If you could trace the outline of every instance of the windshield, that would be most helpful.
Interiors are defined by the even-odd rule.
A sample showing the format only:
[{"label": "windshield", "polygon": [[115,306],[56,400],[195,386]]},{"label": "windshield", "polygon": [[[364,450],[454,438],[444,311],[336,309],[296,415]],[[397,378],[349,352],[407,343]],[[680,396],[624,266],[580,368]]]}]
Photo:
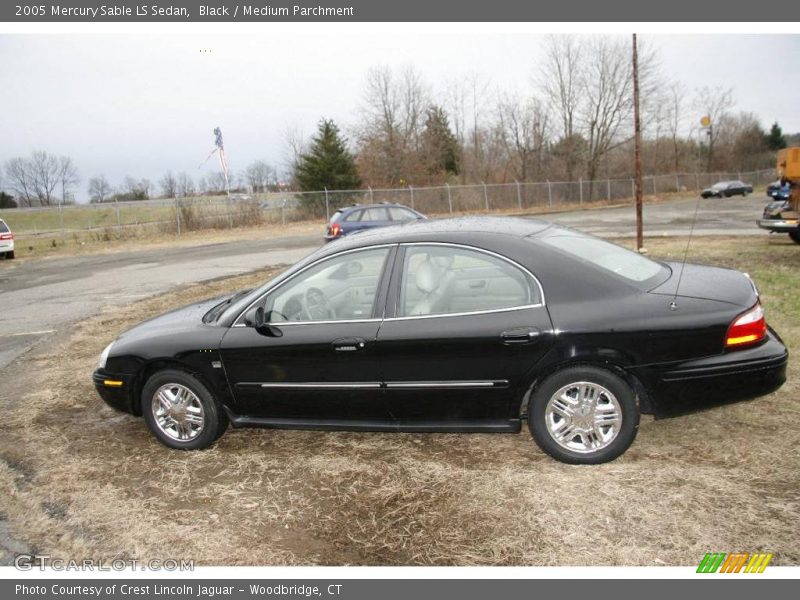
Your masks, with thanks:
[{"label": "windshield", "polygon": [[5,223],[6,222],[1,221],[0,222],[0,233],[6,233],[10,231]]},{"label": "windshield", "polygon": [[637,253],[602,239],[576,231],[562,228],[555,228],[538,238],[541,242],[562,252],[601,269],[609,273],[623,278],[640,287],[647,288],[665,278],[669,275],[669,269],[663,265]]}]

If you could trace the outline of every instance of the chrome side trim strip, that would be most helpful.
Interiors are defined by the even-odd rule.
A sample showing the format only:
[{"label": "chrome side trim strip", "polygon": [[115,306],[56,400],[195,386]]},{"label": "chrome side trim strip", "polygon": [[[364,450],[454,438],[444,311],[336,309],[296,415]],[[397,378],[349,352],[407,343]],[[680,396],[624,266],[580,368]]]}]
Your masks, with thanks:
[{"label": "chrome side trim strip", "polygon": [[388,382],[385,384],[388,389],[443,389],[478,388],[483,389],[487,388],[504,387],[508,385],[508,381],[426,381],[404,382]]},{"label": "chrome side trim strip", "polygon": [[385,318],[384,321],[401,321],[417,319],[444,318],[449,317],[470,316],[475,315],[497,313],[522,310],[536,308],[540,308],[544,306],[542,303],[498,309],[455,313],[449,313],[426,315],[415,315],[403,317],[395,317]]},{"label": "chrome side trim strip", "polygon": [[242,382],[234,385],[238,388],[294,389],[317,389],[321,390],[328,389],[332,390],[345,389],[456,389],[473,388],[477,389],[502,388],[509,386],[508,380],[479,380],[477,381],[421,381],[399,382],[297,382]]},{"label": "chrome side trim strip", "polygon": [[327,382],[313,383],[299,383],[287,382],[285,383],[245,383],[237,384],[237,386],[245,386],[250,387],[257,386],[262,388],[279,389],[381,389],[381,383],[377,382],[353,382],[331,383]]}]

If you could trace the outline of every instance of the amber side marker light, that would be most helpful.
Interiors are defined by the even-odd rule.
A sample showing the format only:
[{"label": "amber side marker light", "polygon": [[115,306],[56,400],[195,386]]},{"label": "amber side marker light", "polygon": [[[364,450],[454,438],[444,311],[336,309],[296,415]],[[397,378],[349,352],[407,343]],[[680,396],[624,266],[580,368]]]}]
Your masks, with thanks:
[{"label": "amber side marker light", "polygon": [[104,380],[103,384],[108,387],[122,387],[123,383],[122,381],[116,380],[112,380],[106,379],[108,380]]},{"label": "amber side marker light", "polygon": [[732,323],[729,328],[726,336],[725,345],[728,348],[737,348],[752,345],[760,342],[766,337],[767,329],[763,309],[758,302],[754,307],[738,316]]}]

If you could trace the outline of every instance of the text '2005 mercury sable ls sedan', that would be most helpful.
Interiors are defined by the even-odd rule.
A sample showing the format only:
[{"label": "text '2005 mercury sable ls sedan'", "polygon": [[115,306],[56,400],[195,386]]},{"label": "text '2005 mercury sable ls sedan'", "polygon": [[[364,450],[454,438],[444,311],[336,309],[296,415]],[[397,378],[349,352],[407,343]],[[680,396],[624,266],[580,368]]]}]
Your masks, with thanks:
[{"label": "text '2005 mercury sable ls sedan'", "polygon": [[536,442],[549,455],[569,463],[599,463],[614,459],[628,448],[636,436],[640,413],[669,414],[770,393],[784,383],[788,354],[778,335],[766,325],[756,286],[746,274],[729,269],[658,262],[598,238],[542,221],[504,218],[465,218],[414,223],[364,233],[326,245],[261,287],[188,306],[143,323],[118,337],[103,353],[93,381],[109,405],[143,417],[157,438],[171,448],[196,449],[212,445],[228,426],[431,432],[518,432],[525,420]]}]

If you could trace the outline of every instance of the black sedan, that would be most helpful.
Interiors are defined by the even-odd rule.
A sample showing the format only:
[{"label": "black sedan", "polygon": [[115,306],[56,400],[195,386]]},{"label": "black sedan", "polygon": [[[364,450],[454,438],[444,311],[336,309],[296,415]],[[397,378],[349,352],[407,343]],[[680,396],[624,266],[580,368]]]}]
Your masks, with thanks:
[{"label": "black sedan", "polygon": [[325,246],[259,288],[188,306],[148,321],[123,334],[105,350],[93,378],[98,391],[110,406],[144,417],[157,439],[174,449],[208,448],[230,425],[282,428],[434,432],[519,432],[525,421],[538,445],[551,456],[569,463],[601,463],[621,455],[636,437],[640,413],[664,415],[767,394],[784,383],[788,354],[778,335],[766,325],[756,286],[746,274],[727,269],[657,262],[603,240],[539,220],[499,218],[466,218],[414,223],[371,231]]},{"label": "black sedan", "polygon": [[738,181],[723,181],[716,183],[709,188],[704,189],[701,193],[702,198],[717,198],[730,197],[736,195],[746,196],[753,192],[753,186],[737,180]]}]

